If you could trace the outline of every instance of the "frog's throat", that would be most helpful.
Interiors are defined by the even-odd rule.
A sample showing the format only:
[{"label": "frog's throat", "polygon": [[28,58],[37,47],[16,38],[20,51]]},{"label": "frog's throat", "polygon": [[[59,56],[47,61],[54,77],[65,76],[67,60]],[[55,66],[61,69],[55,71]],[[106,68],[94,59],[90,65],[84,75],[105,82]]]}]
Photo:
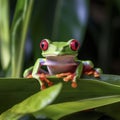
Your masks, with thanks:
[{"label": "frog's throat", "polygon": [[46,57],[46,62],[43,64],[48,65],[53,65],[51,66],[56,65],[66,65],[64,64],[69,65],[75,65],[75,56],[67,55],[65,56],[50,56]]},{"label": "frog's throat", "polygon": [[74,61],[76,57],[77,56],[71,55],[61,55],[57,56],[47,56],[46,59],[52,61],[57,61],[61,62],[65,61],[66,62],[71,62],[69,61],[73,62],[74,62]]}]

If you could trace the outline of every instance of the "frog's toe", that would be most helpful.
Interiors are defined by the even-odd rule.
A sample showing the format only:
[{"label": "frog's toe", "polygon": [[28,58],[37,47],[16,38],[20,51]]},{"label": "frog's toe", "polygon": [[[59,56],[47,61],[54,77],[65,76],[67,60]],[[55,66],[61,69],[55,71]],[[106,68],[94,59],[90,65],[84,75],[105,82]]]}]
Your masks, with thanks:
[{"label": "frog's toe", "polygon": [[96,78],[100,77],[100,73],[101,74],[104,72],[100,69],[102,68],[95,68],[94,70],[94,74],[93,74],[95,78]]},{"label": "frog's toe", "polygon": [[99,73],[95,71],[94,74],[95,79],[96,78],[100,77],[100,74]]},{"label": "frog's toe", "polygon": [[56,75],[57,78],[63,78],[63,81],[67,82],[69,81],[73,82],[71,84],[72,88],[76,88],[77,86],[77,84],[75,80],[75,73],[71,73],[69,72],[67,73],[61,73]]},{"label": "frog's toe", "polygon": [[74,88],[76,88],[78,86],[76,82],[74,82],[76,81],[72,82],[71,86]]},{"label": "frog's toe", "polygon": [[64,78],[63,80],[67,82],[69,81],[73,82],[71,84],[72,88],[76,88],[78,86],[75,79],[75,74],[72,74],[71,72],[71,74]]},{"label": "frog's toe", "polygon": [[100,77],[100,73],[99,73],[96,71],[95,70],[93,75],[95,78],[99,78]]},{"label": "frog's toe", "polygon": [[26,77],[27,78],[33,78],[32,74],[31,74]]},{"label": "frog's toe", "polygon": [[52,83],[48,78],[47,80],[47,75],[43,73],[41,74],[39,74],[40,79],[42,83],[42,88],[46,88],[45,83],[49,86],[52,86],[53,85],[53,81]]},{"label": "frog's toe", "polygon": [[87,71],[83,74],[87,75],[91,75],[95,72],[92,70],[88,71]]},{"label": "frog's toe", "polygon": [[73,76],[75,75],[72,74],[68,75],[68,76],[63,78],[64,81],[66,82],[70,81],[75,77]]},{"label": "frog's toe", "polygon": [[57,79],[58,78],[62,78],[71,74],[70,72],[66,72],[68,73],[64,73],[56,74]]}]

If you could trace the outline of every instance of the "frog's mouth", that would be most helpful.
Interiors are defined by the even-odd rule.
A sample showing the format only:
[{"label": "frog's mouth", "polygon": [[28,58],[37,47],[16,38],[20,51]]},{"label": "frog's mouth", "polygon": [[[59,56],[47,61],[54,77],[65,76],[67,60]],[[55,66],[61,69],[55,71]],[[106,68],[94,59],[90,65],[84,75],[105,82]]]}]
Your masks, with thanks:
[{"label": "frog's mouth", "polygon": [[59,56],[47,56],[46,59],[46,63],[44,64],[49,65],[76,65],[75,60],[75,56],[71,55],[63,55]]}]

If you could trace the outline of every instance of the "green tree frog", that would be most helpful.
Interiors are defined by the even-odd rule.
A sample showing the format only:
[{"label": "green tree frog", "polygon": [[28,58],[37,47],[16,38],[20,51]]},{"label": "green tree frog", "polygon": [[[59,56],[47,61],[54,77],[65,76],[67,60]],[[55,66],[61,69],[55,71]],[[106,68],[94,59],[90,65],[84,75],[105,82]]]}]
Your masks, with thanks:
[{"label": "green tree frog", "polygon": [[[40,58],[36,61],[35,65],[25,70],[23,76],[27,78],[35,78],[40,81],[41,87],[41,89],[44,89],[47,82],[48,86],[50,86],[53,84],[48,78],[48,76],[50,76],[54,75],[59,78],[63,78],[64,81],[71,81],[71,86],[74,88],[78,87],[77,86],[77,79],[81,77],[84,74],[88,75],[92,75],[95,77],[100,77],[101,70],[102,69],[98,68],[95,69],[93,64],[92,62],[88,60],[84,61],[77,59],[78,51],[80,44],[77,40],[73,39],[71,39],[67,42],[53,42],[47,39],[43,39],[40,43],[40,47],[42,51],[42,56],[45,58]],[[47,69],[44,69],[45,68]]]}]

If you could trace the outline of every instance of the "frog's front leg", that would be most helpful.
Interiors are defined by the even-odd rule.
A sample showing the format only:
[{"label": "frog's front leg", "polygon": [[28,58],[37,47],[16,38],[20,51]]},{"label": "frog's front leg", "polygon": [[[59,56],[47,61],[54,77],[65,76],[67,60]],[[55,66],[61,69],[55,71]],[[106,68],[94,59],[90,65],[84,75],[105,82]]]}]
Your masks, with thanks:
[{"label": "frog's front leg", "polygon": [[46,74],[48,73],[41,68],[41,67],[43,64],[45,60],[46,59],[43,59],[39,58],[36,62],[33,68],[33,70],[32,74],[33,78],[35,78],[39,81],[41,85],[41,89],[45,89],[46,88],[46,84],[47,82],[48,86],[51,86],[53,83],[47,79],[48,74]]},{"label": "frog's front leg", "polygon": [[47,82],[48,86],[51,86],[53,83],[47,79],[48,73],[47,75],[47,71],[43,70],[41,67],[45,60],[45,59],[40,58],[38,59],[37,60],[34,66],[31,67],[26,70],[25,71],[23,75],[24,77],[29,78],[34,78],[38,80],[40,82],[41,88],[42,89],[46,88],[46,84]]},{"label": "frog's front leg", "polygon": [[77,78],[78,80],[81,76],[83,68],[83,65],[80,60],[76,60],[78,61],[74,61],[78,63],[78,65],[74,73],[69,72],[65,73],[58,74],[55,76],[59,78],[63,78],[63,80],[67,82],[70,81],[72,82],[71,86],[74,88],[76,88],[78,86],[77,83]]}]

